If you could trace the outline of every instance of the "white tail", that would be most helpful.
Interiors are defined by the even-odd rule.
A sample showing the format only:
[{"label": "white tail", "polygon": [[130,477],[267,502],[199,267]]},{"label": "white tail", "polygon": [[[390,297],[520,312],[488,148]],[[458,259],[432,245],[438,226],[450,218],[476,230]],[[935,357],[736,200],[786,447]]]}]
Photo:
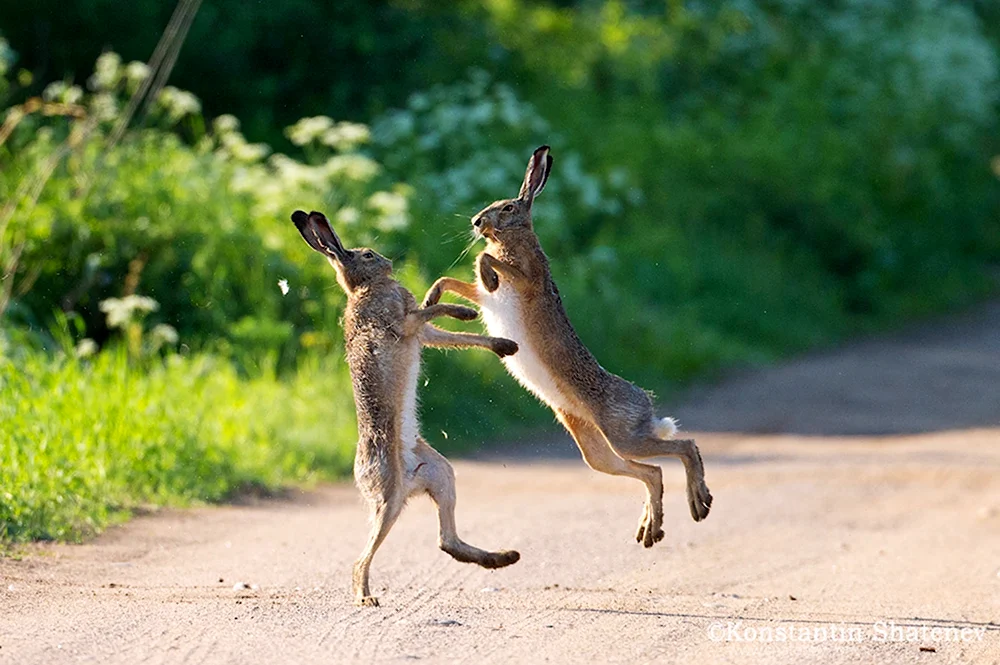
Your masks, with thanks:
[{"label": "white tail", "polygon": [[654,419],[654,433],[656,437],[664,440],[668,440],[674,437],[678,430],[678,424],[672,417],[665,417],[664,418]]}]

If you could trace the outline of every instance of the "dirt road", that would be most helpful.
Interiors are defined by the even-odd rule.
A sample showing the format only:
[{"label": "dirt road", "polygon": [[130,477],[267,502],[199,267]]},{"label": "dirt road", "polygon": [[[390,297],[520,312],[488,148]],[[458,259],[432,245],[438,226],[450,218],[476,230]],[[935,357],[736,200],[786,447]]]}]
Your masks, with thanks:
[{"label": "dirt road", "polygon": [[[429,500],[413,500],[374,561],[373,580],[382,608],[354,608],[347,590],[350,567],[365,538],[365,516],[354,489],[346,483],[284,500],[165,513],[138,519],[84,546],[44,546],[20,560],[0,560],[0,663],[44,663],[623,662],[690,663],[1000,663],[1000,428],[970,429],[968,401],[979,400],[975,418],[990,420],[1000,370],[999,327],[994,327],[965,374],[963,405],[937,411],[931,434],[888,437],[704,434],[698,436],[715,502],[708,521],[696,525],[687,515],[680,464],[665,460],[665,540],[649,551],[632,541],[643,493],[637,482],[590,473],[578,459],[534,459],[502,450],[488,458],[457,463],[460,531],[474,545],[519,549],[523,560],[508,569],[490,572],[453,561],[435,548],[435,517]],[[843,395],[866,382],[807,358],[829,373],[800,370],[776,385],[771,371],[714,389],[715,411],[748,406],[735,398],[748,390],[760,393],[758,408],[802,419],[810,398],[821,411],[828,406],[807,383],[838,384]],[[921,343],[942,354],[950,344],[933,337],[906,340],[906,349],[902,400],[956,402],[933,379],[970,359],[958,347],[952,363],[919,362]],[[843,367],[863,370],[893,351],[863,346],[846,351]],[[680,412],[692,426],[713,392]],[[912,408],[884,401],[895,422],[906,423]],[[561,439],[544,450],[571,454],[572,444]],[[950,412],[963,418],[948,430]],[[972,339],[966,329],[952,344]]]},{"label": "dirt road", "polygon": [[[666,540],[649,551],[630,541],[640,507],[641,488],[632,481],[593,474],[577,462],[459,463],[460,526],[469,542],[518,548],[523,560],[508,569],[491,572],[452,561],[435,548],[435,521],[430,501],[414,500],[376,558],[373,578],[382,608],[353,608],[346,588],[351,564],[364,540],[364,515],[351,486],[332,487],[287,501],[205,509],[141,518],[87,545],[45,548],[47,555],[0,563],[0,663],[34,663],[579,662],[1000,663],[1000,451],[995,430],[885,440],[805,441],[798,438],[701,437],[716,504],[708,521],[695,525],[686,514],[680,465],[666,463]],[[241,582],[256,588],[233,590]]]}]

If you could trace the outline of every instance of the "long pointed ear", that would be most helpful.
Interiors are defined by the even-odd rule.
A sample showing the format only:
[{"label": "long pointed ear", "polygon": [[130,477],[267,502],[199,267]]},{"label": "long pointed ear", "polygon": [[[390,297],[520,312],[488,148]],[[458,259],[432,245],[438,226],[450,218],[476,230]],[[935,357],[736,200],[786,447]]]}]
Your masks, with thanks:
[{"label": "long pointed ear", "polygon": [[530,205],[533,200],[543,189],[549,176],[553,160],[549,146],[543,145],[534,151],[527,167],[524,180],[519,193],[519,198]]},{"label": "long pointed ear", "polygon": [[298,210],[292,214],[291,218],[304,239],[311,248],[320,253],[340,260],[347,253],[324,214],[314,211],[307,215],[304,211]]}]

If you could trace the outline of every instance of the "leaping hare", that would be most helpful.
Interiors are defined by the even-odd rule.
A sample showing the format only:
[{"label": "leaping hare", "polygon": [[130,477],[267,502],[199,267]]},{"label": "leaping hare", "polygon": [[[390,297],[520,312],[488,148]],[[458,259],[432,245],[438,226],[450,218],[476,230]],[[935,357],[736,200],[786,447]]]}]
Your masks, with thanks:
[{"label": "leaping hare", "polygon": [[369,588],[369,572],[372,558],[399,515],[408,497],[426,491],[437,504],[439,515],[439,547],[458,561],[478,564],[486,568],[500,568],[519,561],[518,551],[485,551],[463,542],[457,534],[454,514],[456,502],[454,472],[446,458],[429,446],[419,433],[416,406],[416,396],[421,346],[487,348],[502,357],[517,353],[518,345],[507,339],[444,331],[428,322],[443,315],[470,321],[478,316],[474,308],[442,303],[419,309],[413,295],[392,277],[392,262],[368,248],[345,249],[323,213],[296,211],[291,218],[309,246],[326,257],[336,270],[338,282],[349,297],[344,318],[346,355],[352,378],[359,433],[354,469],[357,486],[369,505],[372,527],[365,549],[353,568],[353,591],[357,605],[379,605]]},{"label": "leaping hare", "polygon": [[707,517],[713,499],[705,483],[702,459],[693,439],[672,439],[678,429],[672,418],[655,418],[649,393],[604,369],[582,343],[568,319],[546,257],[533,230],[531,209],[534,198],[543,190],[552,166],[549,146],[542,146],[532,154],[518,198],[496,201],[472,217],[475,234],[486,238],[487,248],[477,257],[477,285],[443,276],[428,290],[423,307],[437,304],[443,292],[451,291],[479,306],[489,334],[508,338],[520,345],[518,355],[503,359],[508,370],[521,384],[550,406],[575,440],[587,464],[596,471],[636,478],[646,485],[648,496],[635,538],[647,548],[662,539],[662,475],[660,467],[635,461],[664,455],[680,458],[686,468],[688,506],[695,522]]}]

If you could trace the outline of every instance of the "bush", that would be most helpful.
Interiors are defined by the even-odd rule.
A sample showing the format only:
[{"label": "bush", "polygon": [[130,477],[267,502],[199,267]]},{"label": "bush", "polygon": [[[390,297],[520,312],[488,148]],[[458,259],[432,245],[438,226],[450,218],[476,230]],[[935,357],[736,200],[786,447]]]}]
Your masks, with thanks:
[{"label": "bush", "polygon": [[[103,343],[109,334],[96,304],[109,297],[141,292],[160,301],[156,319],[174,326],[187,345],[254,357],[276,353],[286,366],[293,360],[305,333],[309,345],[330,351],[343,295],[331,287],[332,270],[307,251],[287,217],[297,207],[325,209],[333,217],[373,231],[406,221],[406,199],[381,188],[381,166],[356,151],[356,144],[341,141],[306,163],[278,154],[267,157],[268,147],[245,142],[235,118],[222,116],[205,132],[196,97],[169,87],[159,96],[150,120],[154,127],[126,132],[116,144],[111,137],[116,123],[122,120],[124,98],[147,73],[139,62],[124,67],[114,54],[101,55],[88,92],[63,82],[48,86],[44,96],[49,109],[73,108],[75,116],[46,116],[47,108],[24,116],[0,152],[0,196],[15,203],[0,248],[24,247],[15,279],[33,287],[20,297],[20,312],[30,312],[31,323],[45,328],[54,308],[80,313],[90,336]],[[279,290],[279,279],[292,286],[286,295]],[[22,185],[43,185],[35,196]],[[328,136],[344,129],[327,127]]]}]

